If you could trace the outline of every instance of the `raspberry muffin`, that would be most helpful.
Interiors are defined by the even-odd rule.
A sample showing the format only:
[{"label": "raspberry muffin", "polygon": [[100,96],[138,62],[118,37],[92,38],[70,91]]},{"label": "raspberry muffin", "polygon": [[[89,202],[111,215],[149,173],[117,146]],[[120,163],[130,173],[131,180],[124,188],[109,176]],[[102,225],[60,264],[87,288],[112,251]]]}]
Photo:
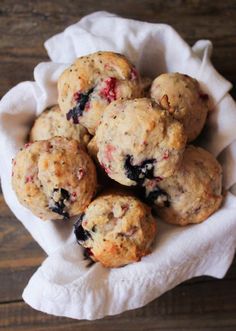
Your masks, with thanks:
[{"label": "raspberry muffin", "polygon": [[96,140],[99,151],[97,155],[100,163],[110,177],[121,184],[129,186],[133,185],[142,184],[145,178],[165,178],[171,176],[179,165],[182,159],[182,155],[185,147],[186,137],[182,124],[171,117],[169,113],[162,109],[149,99],[145,98],[140,99],[112,102],[107,108],[103,116],[102,121],[97,130],[96,136]]},{"label": "raspberry muffin", "polygon": [[177,170],[173,176],[161,181],[153,180],[148,180],[145,182],[146,194],[146,199],[156,207],[157,214],[165,221],[172,224],[185,225],[192,223],[199,223],[205,220],[220,207],[222,200],[222,170],[220,165],[214,157],[208,152],[200,147],[188,146],[185,151],[181,167]]},{"label": "raspberry muffin", "polygon": [[66,138],[78,140],[85,148],[90,140],[90,136],[86,128],[81,125],[80,124],[76,125],[66,120],[65,113],[64,115],[57,104],[45,110],[35,121],[30,133],[30,141],[35,142],[33,141],[46,140],[56,136],[66,137]]},{"label": "raspberry muffin", "polygon": [[208,111],[208,95],[203,92],[200,88],[198,81],[190,76],[178,73],[164,73],[156,78],[153,82],[151,88],[151,97],[172,115],[176,119],[180,121],[184,126],[189,142],[193,141],[200,133],[205,123]]},{"label": "raspberry muffin", "polygon": [[32,213],[44,220],[65,219],[83,212],[90,202],[96,191],[96,172],[95,167],[91,159],[84,151],[76,140],[69,140],[63,137],[56,137],[49,140],[40,141],[25,145],[23,149],[19,151],[13,162],[12,185],[15,192],[20,203],[32,211]]},{"label": "raspberry muffin", "polygon": [[151,252],[151,246],[154,240],[156,233],[156,222],[151,213],[150,208],[133,196],[120,193],[107,193],[97,198],[91,203],[80,217],[75,225],[75,234],[79,244],[86,248],[88,254],[92,260],[101,262],[106,267],[118,267],[126,265],[130,263],[138,261],[144,256]]},{"label": "raspberry muffin", "polygon": [[141,91],[138,73],[132,64],[121,54],[110,52],[97,52],[92,54],[78,58],[70,67],[63,72],[58,81],[58,92],[59,96],[58,101],[60,107],[69,120],[76,124],[80,123],[87,128],[93,136],[99,123],[104,110],[110,102],[119,99],[131,99],[140,96]]}]

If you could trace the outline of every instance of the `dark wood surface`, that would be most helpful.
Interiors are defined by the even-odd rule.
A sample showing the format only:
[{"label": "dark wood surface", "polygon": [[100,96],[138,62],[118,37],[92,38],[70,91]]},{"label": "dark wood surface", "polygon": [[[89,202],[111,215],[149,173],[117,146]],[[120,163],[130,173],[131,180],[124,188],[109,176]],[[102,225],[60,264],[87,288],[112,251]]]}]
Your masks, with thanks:
[{"label": "dark wood surface", "polygon": [[[21,294],[23,289],[31,275],[45,258],[45,254],[33,240],[21,224],[13,215],[6,205],[2,196],[0,196],[0,330],[78,330],[82,331],[105,330],[144,330],[190,330],[207,331],[205,330],[236,331],[236,262],[234,262],[226,276],[223,280],[218,280],[208,277],[200,277],[184,283],[165,294],[145,307],[116,316],[92,322],[53,317],[33,310],[22,301]],[[20,81],[32,79],[33,68],[38,62],[47,60],[47,55],[42,43],[49,37],[61,31],[67,26],[75,22],[81,17],[96,10],[104,10],[111,11],[123,16],[151,22],[164,22],[172,25],[191,45],[197,40],[203,38],[212,40],[214,44],[213,62],[217,69],[221,73],[232,82],[236,84],[236,1],[232,0],[199,1],[195,0],[167,0],[163,1],[146,0],[110,1],[106,0],[70,1],[52,1],[0,0],[0,96],[4,95],[10,88]],[[235,97],[235,88],[231,92]]]}]

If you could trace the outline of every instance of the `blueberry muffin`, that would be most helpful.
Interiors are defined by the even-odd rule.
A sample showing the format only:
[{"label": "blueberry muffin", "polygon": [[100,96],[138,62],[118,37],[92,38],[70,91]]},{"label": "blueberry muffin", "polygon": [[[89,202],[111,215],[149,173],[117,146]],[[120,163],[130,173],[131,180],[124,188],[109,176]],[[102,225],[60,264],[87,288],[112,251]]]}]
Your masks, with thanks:
[{"label": "blueberry muffin", "polygon": [[188,146],[185,151],[181,167],[177,170],[173,176],[163,180],[148,180],[145,182],[146,194],[146,199],[156,207],[157,214],[165,221],[172,224],[185,225],[192,223],[199,223],[205,220],[220,207],[222,200],[222,170],[220,165],[214,157],[208,152],[200,147]]},{"label": "blueberry muffin", "polygon": [[44,220],[65,219],[83,212],[90,202],[96,191],[96,172],[95,167],[91,159],[84,151],[76,140],[69,140],[63,137],[54,137],[53,139],[40,141],[25,145],[23,149],[19,151],[13,162],[12,185],[15,192],[20,203],[32,211],[32,213]]},{"label": "blueberry muffin", "polygon": [[149,99],[145,98],[130,100],[112,102],[107,108],[103,116],[102,121],[97,130],[96,135],[97,146],[99,150],[97,155],[100,163],[104,168],[108,176],[121,184],[129,186],[139,184],[141,186],[145,178],[165,178],[171,176],[179,165],[182,159],[182,155],[185,147],[186,137],[182,124],[171,117],[167,111],[161,109],[153,102]]},{"label": "blueberry muffin", "polygon": [[152,98],[161,105],[161,107],[169,111],[172,116],[183,124],[188,138],[188,142],[193,141],[200,133],[205,123],[208,111],[208,95],[203,92],[200,88],[198,81],[190,76],[178,73],[164,73],[154,80],[151,87],[151,98]]},{"label": "blueberry muffin", "polygon": [[58,92],[59,96],[58,101],[60,107],[69,120],[76,124],[80,123],[87,128],[93,136],[99,123],[104,110],[110,102],[119,99],[131,99],[135,97],[139,97],[141,92],[138,73],[132,64],[121,54],[110,52],[97,52],[92,54],[78,58],[70,67],[63,72],[58,81]]},{"label": "blueberry muffin", "polygon": [[126,265],[130,263],[138,261],[144,256],[151,252],[151,246],[154,240],[156,233],[156,222],[152,215],[149,207],[133,196],[121,193],[106,193],[93,201],[79,218],[75,225],[75,234],[79,244],[86,248],[88,254],[92,260],[101,262],[104,267],[118,267]]},{"label": "blueberry muffin", "polygon": [[47,109],[36,119],[32,128],[30,132],[30,141],[32,142],[42,140],[46,140],[56,136],[66,137],[66,138],[78,140],[85,148],[90,140],[90,136],[86,128],[81,125],[80,124],[76,125],[66,120],[65,113],[64,115],[57,104]]}]

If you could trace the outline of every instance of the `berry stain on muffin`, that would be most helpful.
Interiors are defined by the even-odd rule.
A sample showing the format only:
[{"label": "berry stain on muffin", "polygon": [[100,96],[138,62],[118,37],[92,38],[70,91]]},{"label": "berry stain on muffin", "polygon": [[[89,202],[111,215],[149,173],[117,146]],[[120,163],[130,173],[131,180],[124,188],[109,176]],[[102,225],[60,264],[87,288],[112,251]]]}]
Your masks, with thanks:
[{"label": "berry stain on muffin", "polygon": [[111,162],[113,159],[112,153],[116,150],[116,147],[111,144],[107,144],[106,146],[105,153],[105,157],[108,162]]},{"label": "berry stain on muffin", "polygon": [[82,116],[87,104],[89,101],[90,96],[92,93],[94,89],[93,87],[92,89],[88,90],[89,91],[85,93],[77,92],[74,95],[74,99],[77,103],[76,102],[76,106],[69,110],[69,111],[66,115],[66,117],[68,121],[72,119],[73,123],[75,124],[79,124],[79,117],[81,117]]},{"label": "berry stain on muffin", "polygon": [[25,183],[29,183],[33,182],[34,176],[30,175],[31,176],[26,176],[25,181]]},{"label": "berry stain on muffin", "polygon": [[114,77],[110,77],[104,81],[105,85],[105,86],[100,92],[100,96],[106,99],[109,103],[116,100],[116,89],[117,79]]}]

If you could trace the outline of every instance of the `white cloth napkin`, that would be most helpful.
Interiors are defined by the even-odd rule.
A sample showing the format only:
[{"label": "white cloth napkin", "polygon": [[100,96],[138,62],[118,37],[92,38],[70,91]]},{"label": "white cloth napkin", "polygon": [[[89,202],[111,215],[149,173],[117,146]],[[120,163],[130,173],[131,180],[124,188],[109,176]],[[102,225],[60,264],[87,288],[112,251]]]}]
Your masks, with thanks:
[{"label": "white cloth napkin", "polygon": [[57,99],[56,81],[59,75],[76,57],[99,50],[108,50],[125,53],[143,74],[154,77],[163,72],[170,71],[182,72],[197,78],[205,90],[212,98],[212,108],[201,144],[219,158],[224,170],[224,187],[228,190],[236,181],[236,105],[228,93],[231,86],[214,68],[209,59],[212,49],[211,41],[200,40],[191,49],[173,28],[164,24],[153,24],[121,18],[107,12],[98,12],[87,16],[61,33],[46,41],[45,45],[52,62],[38,64],[34,71],[35,82],[22,82],[12,89],[2,98],[0,105],[0,172],[4,196],[11,209],[49,256],[31,278],[23,293],[24,300],[34,308],[50,314],[81,319],[95,319],[143,306],[166,291],[180,283],[195,276],[208,275],[220,278],[224,276],[233,258],[236,245],[236,197],[227,190],[223,207],[203,223],[182,228],[165,224],[158,220],[158,235],[153,253],[137,263],[118,269],[105,269],[98,262],[89,268],[83,258],[81,248],[77,245],[73,234],[72,221],[66,222],[41,221],[19,203],[11,187],[11,160],[26,140],[31,125],[36,116],[46,107],[56,103]]}]

